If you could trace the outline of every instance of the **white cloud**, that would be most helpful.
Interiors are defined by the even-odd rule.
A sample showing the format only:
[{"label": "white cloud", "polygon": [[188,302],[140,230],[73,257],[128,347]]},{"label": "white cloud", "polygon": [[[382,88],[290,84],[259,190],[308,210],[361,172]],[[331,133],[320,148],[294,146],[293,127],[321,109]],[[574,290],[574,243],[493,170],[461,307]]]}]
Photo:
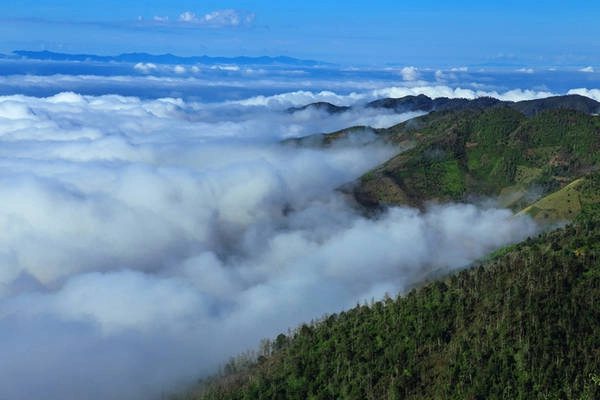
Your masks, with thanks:
[{"label": "white cloud", "polygon": [[180,65],[176,65],[173,69],[173,71],[177,74],[185,74],[187,72],[186,68]]},{"label": "white cloud", "polygon": [[414,81],[418,79],[419,79],[420,75],[417,68],[416,68],[412,66],[408,66],[410,67],[406,67],[402,68],[401,73],[403,80],[408,81]]},{"label": "white cloud", "polygon": [[591,66],[587,66],[587,67],[579,69],[580,72],[584,72],[591,73],[595,72],[594,68]]},{"label": "white cloud", "polygon": [[140,62],[135,64],[134,69],[143,73],[146,74],[150,73],[157,70],[158,68],[156,64],[150,63],[144,63]]},{"label": "white cloud", "polygon": [[224,9],[211,12],[202,16],[197,16],[194,12],[186,11],[179,15],[178,21],[186,23],[201,25],[212,27],[236,27],[248,25],[252,23],[255,17],[255,14],[243,11],[231,9]]},{"label": "white cloud", "polygon": [[236,65],[214,65],[216,66],[211,66],[211,69],[215,70],[228,71],[239,71],[240,69],[240,67]]},{"label": "white cloud", "polygon": [[578,88],[576,89],[572,89],[568,91],[568,94],[576,94],[588,97],[593,99],[597,101],[600,101],[600,89],[594,89]]},{"label": "white cloud", "polygon": [[194,13],[188,11],[181,13],[178,19],[180,21],[189,22],[193,22],[198,20],[198,19]]},{"label": "white cloud", "polygon": [[517,73],[518,72],[529,74],[533,74],[534,72],[535,71],[531,68],[519,68],[521,69],[517,69]]},{"label": "white cloud", "polygon": [[[337,129],[356,123],[389,124],[406,117],[375,110],[330,115],[310,108],[293,114],[281,110],[281,106],[309,99],[363,100],[373,95],[296,92],[276,97],[255,99],[248,104],[230,102],[213,104],[188,103],[174,98],[151,100],[120,96],[83,96],[69,92],[46,98],[0,96],[0,227],[0,380],[2,395],[8,398],[83,398],[96,400],[149,398],[183,380],[192,382],[232,354],[255,346],[260,338],[271,337],[301,322],[351,306],[368,297],[397,292],[435,269],[459,267],[493,249],[532,234],[536,229],[529,219],[513,218],[510,212],[459,205],[433,208],[426,213],[397,207],[372,220],[359,215],[335,189],[385,160],[399,150],[380,144],[372,131],[364,130],[328,149],[300,148],[278,143],[283,138]],[[90,394],[90,381],[99,389]]]}]

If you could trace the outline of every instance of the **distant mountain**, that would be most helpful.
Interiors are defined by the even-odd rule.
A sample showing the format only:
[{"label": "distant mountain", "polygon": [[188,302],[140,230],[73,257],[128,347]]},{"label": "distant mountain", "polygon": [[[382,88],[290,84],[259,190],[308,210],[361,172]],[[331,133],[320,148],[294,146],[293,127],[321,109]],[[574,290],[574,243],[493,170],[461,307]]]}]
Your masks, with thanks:
[{"label": "distant mountain", "polygon": [[400,113],[412,111],[423,111],[428,112],[432,111],[453,110],[458,110],[470,108],[487,108],[504,103],[497,99],[489,97],[483,97],[474,99],[454,98],[452,99],[444,97],[433,99],[421,94],[417,96],[407,96],[400,98],[387,98],[374,101],[367,104],[367,108],[382,108],[391,109]]},{"label": "distant mountain", "polygon": [[[422,94],[415,96],[411,95],[399,98],[384,98],[367,103],[365,107],[379,109],[388,109],[400,113],[419,111],[425,112],[454,110],[477,109],[486,109],[491,107],[504,105],[512,108],[522,113],[526,116],[532,116],[544,110],[561,108],[575,110],[591,114],[600,112],[600,103],[592,99],[578,95],[557,96],[518,102],[500,100],[490,97],[481,97],[473,99],[440,97],[434,99]],[[319,109],[327,110],[332,113],[337,113],[349,110],[349,107],[342,107],[327,103],[318,102],[306,105],[302,107],[290,108],[290,112],[298,111],[313,107]]]},{"label": "distant mountain", "polygon": [[332,104],[328,102],[314,102],[316,103],[311,103],[307,105],[299,107],[292,107],[287,110],[288,112],[292,113],[300,111],[309,110],[315,110],[328,112],[330,114],[336,114],[347,111],[351,109],[351,107],[345,106],[339,106]]},{"label": "distant mountain", "polygon": [[59,53],[48,51],[38,51],[16,50],[10,55],[5,55],[5,58],[18,58],[32,60],[55,61],[61,61],[65,62],[69,61],[80,62],[88,61],[95,62],[119,62],[136,63],[140,62],[162,64],[205,64],[209,65],[218,64],[263,65],[291,65],[308,67],[326,65],[325,63],[312,60],[305,60],[282,56],[274,57],[263,56],[259,57],[219,57],[199,56],[183,57],[170,54],[154,55],[146,53],[128,53],[115,56],[104,56],[88,54],[73,54]]}]

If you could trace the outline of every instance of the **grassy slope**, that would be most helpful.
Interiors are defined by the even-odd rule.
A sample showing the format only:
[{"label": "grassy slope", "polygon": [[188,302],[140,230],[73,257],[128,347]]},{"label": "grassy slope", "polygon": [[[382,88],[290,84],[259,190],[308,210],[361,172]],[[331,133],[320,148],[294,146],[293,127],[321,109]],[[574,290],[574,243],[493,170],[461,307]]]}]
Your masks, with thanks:
[{"label": "grassy slope", "polygon": [[480,110],[471,110],[435,112],[379,132],[391,141],[403,142],[412,141],[414,147],[364,175],[355,189],[355,196],[362,204],[404,204],[421,207],[428,201],[469,201],[478,196],[496,197],[515,209],[520,209],[531,202],[530,195],[534,192],[545,195],[557,190],[593,169],[600,160],[600,117],[563,109],[547,110],[529,118],[511,108],[503,106]]}]

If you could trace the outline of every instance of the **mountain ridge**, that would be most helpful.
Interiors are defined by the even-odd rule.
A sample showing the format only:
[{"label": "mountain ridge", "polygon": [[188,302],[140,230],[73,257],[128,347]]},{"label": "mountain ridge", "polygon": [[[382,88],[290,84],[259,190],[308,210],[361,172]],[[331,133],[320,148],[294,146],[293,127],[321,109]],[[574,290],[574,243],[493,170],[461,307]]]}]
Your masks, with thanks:
[{"label": "mountain ridge", "polygon": [[3,58],[23,58],[31,60],[46,61],[65,61],[80,62],[84,61],[105,62],[126,62],[133,63],[142,62],[162,64],[229,64],[233,63],[247,65],[278,65],[282,64],[286,65],[307,66],[313,67],[316,66],[331,65],[326,63],[313,60],[306,60],[283,56],[267,56],[249,57],[245,56],[231,57],[213,57],[205,55],[199,56],[177,56],[169,53],[156,55],[142,52],[125,53],[113,56],[105,56],[89,54],[73,54],[53,52],[45,50],[41,51],[16,50],[9,54],[5,54]]},{"label": "mountain ridge", "polygon": [[522,113],[526,116],[533,116],[542,111],[548,109],[562,108],[576,110],[592,114],[600,113],[600,102],[585,96],[574,94],[554,96],[538,99],[515,101],[507,101],[485,96],[472,99],[443,97],[431,98],[423,94],[405,96],[398,98],[384,98],[372,101],[358,107],[339,106],[328,102],[317,102],[298,107],[289,107],[288,112],[296,112],[311,109],[323,110],[333,114],[363,107],[374,109],[385,109],[392,110],[397,113],[420,111],[426,112],[471,109],[485,109],[498,106],[508,106]]}]

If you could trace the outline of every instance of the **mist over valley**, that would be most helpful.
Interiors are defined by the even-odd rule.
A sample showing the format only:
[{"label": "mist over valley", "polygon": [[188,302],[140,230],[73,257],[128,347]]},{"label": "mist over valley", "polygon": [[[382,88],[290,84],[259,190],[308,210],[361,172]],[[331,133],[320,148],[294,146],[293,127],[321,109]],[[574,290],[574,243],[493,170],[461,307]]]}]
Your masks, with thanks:
[{"label": "mist over valley", "polygon": [[[346,189],[370,172],[416,146],[392,140],[381,131],[425,116],[430,110],[372,106],[371,101],[412,96],[476,99],[489,96],[508,101],[540,99],[551,95],[578,94],[599,100],[598,90],[581,87],[534,89],[528,86],[477,85],[468,69],[442,72],[408,70],[351,72],[328,66],[326,71],[302,65],[224,68],[184,66],[184,73],[171,65],[147,66],[148,60],[119,65],[95,73],[108,65],[64,65],[55,61],[0,59],[5,72],[0,78],[0,227],[0,396],[9,399],[146,399],[170,393],[214,372],[228,358],[305,321],[351,308],[358,303],[401,293],[431,277],[465,267],[500,248],[537,235],[542,229],[528,214],[516,215],[489,196],[472,203],[426,199],[419,208],[389,202],[376,212],[367,212]],[[339,131],[360,125],[356,134],[338,136],[325,146],[296,139]],[[28,66],[45,62],[34,74],[16,74],[10,63]],[[310,106],[319,102],[345,108],[340,113],[329,107]]]}]

